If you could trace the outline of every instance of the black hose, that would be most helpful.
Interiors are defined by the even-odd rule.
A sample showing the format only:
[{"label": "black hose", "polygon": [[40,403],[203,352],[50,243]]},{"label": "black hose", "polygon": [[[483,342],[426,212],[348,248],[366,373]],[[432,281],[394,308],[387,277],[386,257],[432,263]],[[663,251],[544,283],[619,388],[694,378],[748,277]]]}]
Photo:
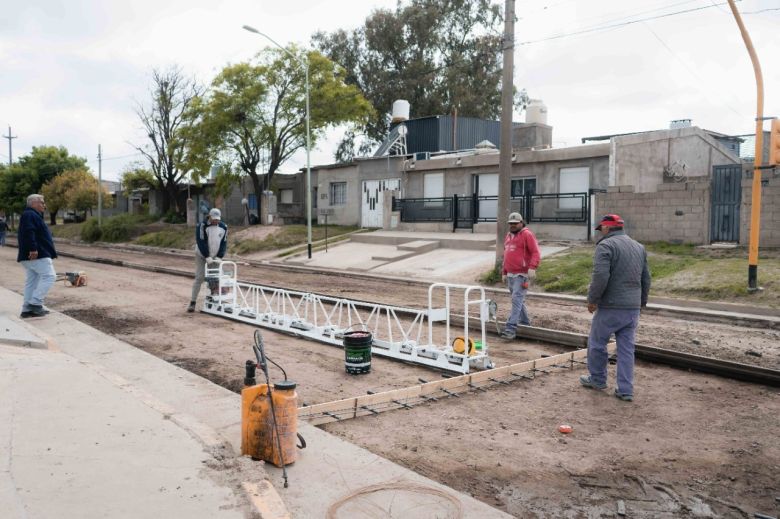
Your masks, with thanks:
[{"label": "black hose", "polygon": [[[253,349],[258,361],[258,366],[260,366],[265,376],[266,382],[268,389],[268,396],[271,409],[278,450],[283,472],[284,488],[288,488],[288,480],[285,461],[284,461],[280,437],[278,430],[278,423],[276,418],[274,402],[272,396],[272,388],[270,382],[266,360],[271,360],[266,357],[264,350],[264,346],[261,332],[258,328],[254,334],[255,343]],[[285,378],[286,381],[286,373]]]}]

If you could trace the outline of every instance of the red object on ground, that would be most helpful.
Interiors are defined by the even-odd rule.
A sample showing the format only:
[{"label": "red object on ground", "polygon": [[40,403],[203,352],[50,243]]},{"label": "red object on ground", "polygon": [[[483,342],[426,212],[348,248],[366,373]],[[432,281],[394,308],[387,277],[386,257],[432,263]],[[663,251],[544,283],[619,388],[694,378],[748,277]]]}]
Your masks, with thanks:
[{"label": "red object on ground", "polygon": [[559,425],[559,431],[562,433],[567,434],[572,432],[573,430],[572,426],[563,424],[565,425]]}]

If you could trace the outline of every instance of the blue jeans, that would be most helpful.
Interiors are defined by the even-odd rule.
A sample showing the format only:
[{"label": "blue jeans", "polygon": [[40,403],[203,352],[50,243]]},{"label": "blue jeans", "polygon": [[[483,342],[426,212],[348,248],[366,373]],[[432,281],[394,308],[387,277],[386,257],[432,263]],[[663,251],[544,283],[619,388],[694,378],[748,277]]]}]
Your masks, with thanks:
[{"label": "blue jeans", "polygon": [[523,276],[515,276],[513,277],[507,277],[507,285],[511,295],[512,305],[511,313],[506,323],[505,331],[510,332],[515,332],[518,324],[529,326],[530,321],[524,301],[528,290],[521,285],[528,280]]},{"label": "blue jeans", "polygon": [[617,346],[617,389],[621,394],[633,395],[633,376],[635,349],[635,335],[639,320],[640,310],[635,309],[598,308],[593,317],[588,343],[587,364],[592,382],[599,385],[607,385],[607,367],[608,361],[607,344],[611,336],[615,335]]},{"label": "blue jeans", "polygon": [[5,246],[6,236],[6,232],[4,231],[2,232],[0,232],[0,246]]},{"label": "blue jeans", "polygon": [[26,279],[24,291],[24,301],[22,309],[23,312],[29,310],[29,305],[43,305],[43,301],[51,287],[54,283],[56,278],[56,273],[51,258],[40,258],[42,259],[28,260],[20,262],[26,271]]}]

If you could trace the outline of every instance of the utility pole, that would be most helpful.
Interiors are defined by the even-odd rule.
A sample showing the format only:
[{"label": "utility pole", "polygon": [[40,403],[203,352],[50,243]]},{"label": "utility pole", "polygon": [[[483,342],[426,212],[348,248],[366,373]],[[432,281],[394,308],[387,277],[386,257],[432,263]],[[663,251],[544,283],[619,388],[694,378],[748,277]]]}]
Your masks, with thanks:
[{"label": "utility pole", "polygon": [[8,161],[9,166],[12,165],[12,139],[18,138],[16,137],[18,136],[13,136],[11,131],[11,127],[9,124],[8,131],[8,135],[5,135],[2,137],[8,139],[9,153],[9,163]]},{"label": "utility pole", "polygon": [[510,204],[512,160],[512,130],[513,108],[513,72],[515,1],[511,0],[505,0],[505,9],[504,14],[505,22],[504,35],[502,40],[503,60],[502,87],[501,101],[502,105],[500,127],[500,141],[498,196],[496,230],[496,267],[500,267],[503,260],[503,250],[504,237],[507,231],[507,219],[509,214]]},{"label": "utility pole", "polygon": [[98,207],[98,222],[99,228],[102,224],[102,153],[101,144],[99,144],[98,149]]},{"label": "utility pole", "polygon": [[754,166],[752,188],[751,219],[749,245],[748,292],[754,292],[759,290],[757,278],[760,229],[761,199],[761,187],[763,152],[763,107],[764,103],[763,80],[761,67],[750,37],[733,0],[728,0],[729,4],[752,62],[757,88],[757,113],[755,121],[756,129]]}]

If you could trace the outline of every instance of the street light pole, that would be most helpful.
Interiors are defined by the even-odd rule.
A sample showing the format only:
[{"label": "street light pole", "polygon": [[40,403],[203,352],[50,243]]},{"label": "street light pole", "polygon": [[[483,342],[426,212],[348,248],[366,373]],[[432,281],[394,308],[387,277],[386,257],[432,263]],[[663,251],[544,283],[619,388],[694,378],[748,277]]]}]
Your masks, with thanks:
[{"label": "street light pole", "polygon": [[310,91],[309,68],[309,62],[308,58],[304,61],[301,60],[287,49],[279,44],[269,36],[248,25],[243,25],[243,29],[262,36],[267,39],[277,47],[285,52],[295,61],[304,66],[305,74],[305,84],[306,106],[305,113],[306,135],[306,210],[307,232],[307,251],[309,260],[312,256],[312,235],[311,212],[312,203],[311,196],[310,152],[311,147],[310,128]]}]

